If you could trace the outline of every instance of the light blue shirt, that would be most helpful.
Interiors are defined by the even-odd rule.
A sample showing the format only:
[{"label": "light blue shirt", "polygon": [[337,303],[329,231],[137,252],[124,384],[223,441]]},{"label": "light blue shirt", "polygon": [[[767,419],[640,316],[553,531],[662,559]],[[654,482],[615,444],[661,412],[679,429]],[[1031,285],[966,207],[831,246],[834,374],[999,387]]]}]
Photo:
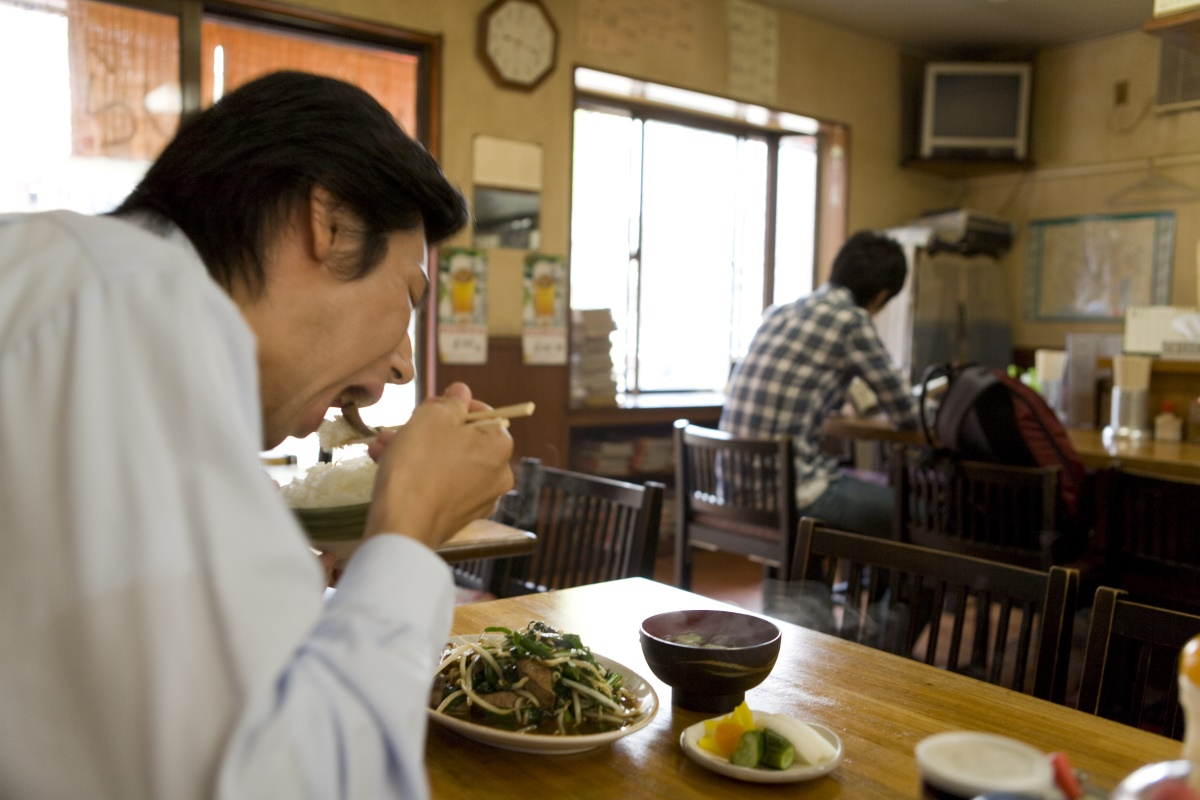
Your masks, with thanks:
[{"label": "light blue shirt", "polygon": [[127,221],[54,212],[40,215],[0,217],[0,664],[0,797],[45,798],[423,798],[429,794],[423,761],[429,684],[452,620],[453,588],[448,567],[427,547],[402,536],[382,535],[367,541],[351,559],[330,602],[322,601],[323,573],[257,457],[261,439],[255,340],[236,307],[207,274],[183,236],[156,236]]}]

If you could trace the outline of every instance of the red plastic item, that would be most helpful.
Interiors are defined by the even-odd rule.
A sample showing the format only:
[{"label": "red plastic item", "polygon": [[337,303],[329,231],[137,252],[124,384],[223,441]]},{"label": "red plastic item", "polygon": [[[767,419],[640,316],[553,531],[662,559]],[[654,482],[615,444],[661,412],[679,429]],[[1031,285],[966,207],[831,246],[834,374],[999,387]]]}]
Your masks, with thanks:
[{"label": "red plastic item", "polygon": [[1062,752],[1055,752],[1050,755],[1051,764],[1053,768],[1055,781],[1060,790],[1068,800],[1078,800],[1084,795],[1082,787],[1075,772],[1070,763],[1068,756]]},{"label": "red plastic item", "polygon": [[1197,800],[1200,796],[1190,787],[1183,783],[1174,782],[1151,788],[1147,796],[1149,800]]}]

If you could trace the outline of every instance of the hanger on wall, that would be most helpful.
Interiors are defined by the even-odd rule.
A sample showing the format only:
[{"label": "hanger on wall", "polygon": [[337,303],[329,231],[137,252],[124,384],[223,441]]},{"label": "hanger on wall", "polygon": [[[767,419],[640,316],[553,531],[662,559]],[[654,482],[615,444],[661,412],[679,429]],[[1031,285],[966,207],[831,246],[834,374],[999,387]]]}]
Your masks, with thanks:
[{"label": "hanger on wall", "polygon": [[1141,206],[1159,203],[1169,203],[1174,204],[1192,202],[1200,199],[1200,190],[1190,185],[1164,176],[1157,172],[1153,158],[1148,159],[1146,174],[1128,186],[1106,197],[1107,204],[1111,206]]}]

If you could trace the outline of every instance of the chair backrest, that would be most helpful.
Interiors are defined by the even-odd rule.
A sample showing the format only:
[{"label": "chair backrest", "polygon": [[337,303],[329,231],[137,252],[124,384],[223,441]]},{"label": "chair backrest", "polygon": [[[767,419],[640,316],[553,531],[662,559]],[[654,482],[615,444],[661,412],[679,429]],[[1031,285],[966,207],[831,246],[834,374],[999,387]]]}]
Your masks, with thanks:
[{"label": "chair backrest", "polygon": [[496,594],[508,595],[564,588],[634,576],[653,578],[665,484],[657,482],[632,483],[545,466],[536,458],[523,458],[520,465],[515,500],[506,504],[507,523],[537,534],[537,548],[532,556],[505,560],[494,583]]},{"label": "chair backrest", "polygon": [[[796,507],[792,439],[786,435],[770,438],[739,438],[725,432],[690,424],[685,419],[675,422],[675,467],[677,510],[677,557],[680,553],[690,558],[689,547],[728,551],[751,557],[775,569],[784,569],[792,551],[798,517]],[[688,581],[677,579],[677,584],[687,588]],[[684,559],[677,558],[677,575]]]},{"label": "chair backrest", "polygon": [[893,452],[892,469],[895,509],[895,526],[904,541],[930,547],[1042,570],[1075,557],[1082,548],[1073,532],[1058,529],[1057,484],[1061,466],[1015,466],[932,457],[928,448],[897,445]]},{"label": "chair backrest", "polygon": [[1077,570],[1056,566],[1043,571],[832,529],[807,516],[801,520],[783,606],[767,613],[800,613],[800,623],[817,625],[836,635],[1046,699],[1062,702],[1066,689],[1066,670],[1079,581]]},{"label": "chair backrest", "polygon": [[1200,485],[1181,477],[1171,479],[1143,474],[1128,468],[1104,470],[1098,478],[1097,498],[1100,503],[1097,537],[1107,555],[1111,581],[1118,587],[1128,591],[1131,599],[1200,614],[1200,537],[1196,533],[1200,512]]},{"label": "chair backrest", "polygon": [[1077,704],[1078,709],[1182,740],[1185,720],[1178,699],[1177,671],[1181,650],[1190,638],[1200,633],[1200,616],[1131,601],[1123,590],[1102,586],[1097,589],[1092,607]]}]

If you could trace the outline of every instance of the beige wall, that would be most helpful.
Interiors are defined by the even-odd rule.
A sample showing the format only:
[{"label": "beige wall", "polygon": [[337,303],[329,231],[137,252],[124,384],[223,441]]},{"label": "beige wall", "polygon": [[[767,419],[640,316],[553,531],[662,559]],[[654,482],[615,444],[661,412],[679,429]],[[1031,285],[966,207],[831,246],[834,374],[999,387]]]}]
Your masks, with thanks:
[{"label": "beige wall", "polygon": [[[1015,323],[1015,340],[1018,347],[1062,347],[1067,331],[1121,333],[1121,324],[1072,325],[1027,320],[1024,308],[1026,256],[1025,222],[1090,214],[1174,211],[1176,224],[1171,304],[1194,305],[1197,301],[1197,240],[1200,235],[1200,203],[1162,201],[1113,206],[1107,198],[1145,176],[1152,156],[1158,173],[1200,189],[1200,113],[1193,111],[1161,115],[1152,109],[1157,90],[1160,41],[1139,31],[1041,51],[1035,63],[1034,105],[1031,126],[1031,156],[1037,168],[1029,173],[965,181],[960,204],[1011,218],[1020,225],[1014,249],[1005,257]],[[1114,87],[1118,81],[1128,82],[1129,101],[1120,107],[1114,103]]]},{"label": "beige wall", "polygon": [[[490,0],[323,0],[305,5],[345,15],[442,36],[444,44],[441,161],[451,179],[469,191],[473,137],[482,134],[539,144],[544,148],[543,233],[542,251],[567,254],[569,247],[572,96],[572,66],[583,65],[728,97],[726,89],[726,5],[724,0],[694,0],[673,5],[693,10],[683,21],[692,27],[698,47],[690,58],[679,58],[661,48],[646,48],[622,58],[581,49],[575,0],[543,0],[561,33],[557,70],[532,93],[499,89],[492,81],[474,51],[477,17]],[[850,131],[848,230],[895,226],[928,209],[946,206],[957,189],[951,182],[900,169],[900,53],[896,48],[794,14],[779,12],[778,108],[849,125]],[[492,276],[489,300],[490,328],[496,335],[519,332],[521,251],[496,250],[489,254]],[[452,244],[469,244],[470,233],[464,233]]]}]

